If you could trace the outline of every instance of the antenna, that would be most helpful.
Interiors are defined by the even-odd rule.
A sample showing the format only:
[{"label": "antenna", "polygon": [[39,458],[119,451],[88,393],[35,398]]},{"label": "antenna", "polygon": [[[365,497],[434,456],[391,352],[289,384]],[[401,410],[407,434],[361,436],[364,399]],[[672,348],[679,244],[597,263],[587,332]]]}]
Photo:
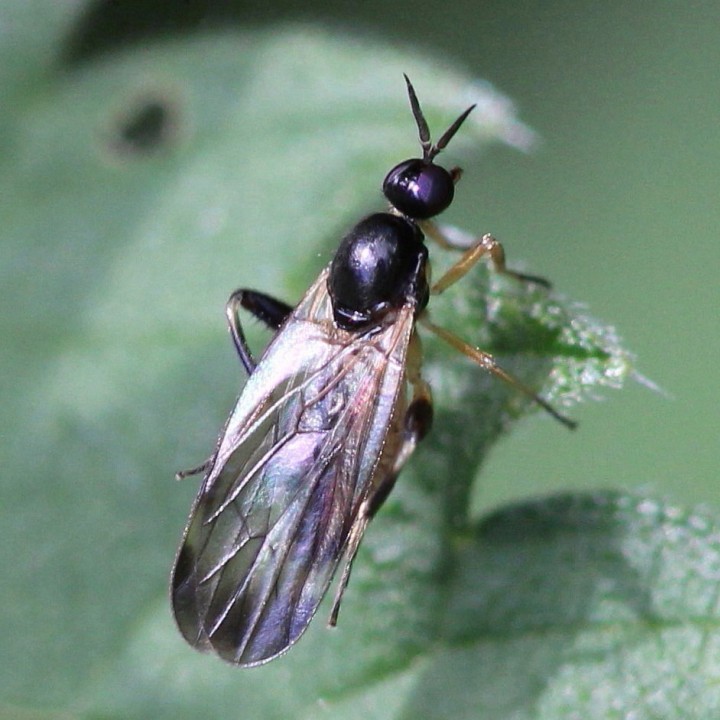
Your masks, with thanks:
[{"label": "antenna", "polygon": [[412,112],[416,122],[421,146],[423,150],[423,160],[429,163],[431,163],[435,156],[444,149],[472,111],[477,106],[474,104],[467,108],[451,125],[443,134],[438,142],[434,144],[431,141],[429,128],[413,86],[407,75],[403,74],[406,82]]}]

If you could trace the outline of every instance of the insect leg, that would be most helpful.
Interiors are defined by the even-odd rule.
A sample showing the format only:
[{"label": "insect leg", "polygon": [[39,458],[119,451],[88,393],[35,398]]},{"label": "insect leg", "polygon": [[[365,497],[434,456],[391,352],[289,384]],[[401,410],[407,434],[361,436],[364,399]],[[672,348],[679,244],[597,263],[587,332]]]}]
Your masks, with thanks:
[{"label": "insect leg", "polygon": [[252,314],[271,329],[277,330],[289,316],[293,309],[290,305],[261,292],[247,289],[238,289],[231,296],[231,300],[237,296],[237,303]]},{"label": "insect leg", "polygon": [[550,288],[550,283],[545,279],[537,276],[518,273],[507,268],[503,246],[491,234],[485,234],[476,242],[467,249],[461,248],[455,243],[434,223],[430,221],[422,222],[422,228],[426,235],[445,249],[464,250],[462,257],[448,269],[444,275],[435,283],[431,289],[432,294],[439,294],[458,281],[484,256],[489,256],[495,271],[523,282],[530,282]]},{"label": "insect leg", "polygon": [[492,355],[470,345],[446,329],[436,325],[424,315],[418,319],[421,323],[448,344],[474,361],[483,368],[519,391],[539,405],[554,418],[570,429],[576,429],[577,423],[559,412],[551,405],[521,381],[501,368],[496,362]]},{"label": "insect leg", "polygon": [[[292,311],[292,307],[287,304],[261,292],[245,289],[237,289],[230,297],[226,305],[226,317],[235,348],[248,374],[252,373],[256,365],[246,341],[238,315],[238,311],[241,307],[247,310],[271,329],[277,330]],[[177,480],[207,472],[215,462],[214,454],[201,464],[188,470],[178,471],[175,476]]]},{"label": "insect leg", "polygon": [[[446,271],[444,275],[431,287],[431,293],[438,295],[462,278],[483,256],[488,255],[496,271],[525,282],[531,282],[550,287],[550,283],[545,279],[535,276],[518,273],[506,268],[504,248],[492,235],[486,234],[480,240],[465,251],[460,259]],[[446,329],[433,324],[425,314],[418,319],[423,325],[457,350],[469,357],[481,366],[534,401],[561,423],[571,429],[576,429],[577,423],[563,415],[522,382],[498,366],[492,355],[468,344]],[[461,249],[449,239],[434,222],[423,222],[422,229],[431,239],[447,249]]]},{"label": "insect leg", "polygon": [[433,409],[431,388],[421,375],[422,359],[422,348],[420,338],[417,333],[413,333],[409,346],[406,361],[406,377],[412,388],[412,396],[404,417],[403,439],[395,458],[391,474],[392,484],[383,492],[382,486],[378,488],[373,497],[372,515],[374,515],[387,497],[397,476],[416,448],[419,442],[427,435],[431,428],[433,419]]},{"label": "insect leg", "polygon": [[263,293],[257,291],[241,288],[232,293],[226,304],[226,315],[230,332],[237,352],[246,370],[250,374],[254,371],[256,364],[248,345],[238,315],[238,310],[243,307],[271,329],[277,330],[292,311],[292,307]]},{"label": "insect leg", "polygon": [[215,454],[201,464],[188,470],[183,470],[175,472],[175,479],[179,481],[179,480],[196,475],[203,474],[211,467],[215,459]]},{"label": "insect leg", "polygon": [[363,502],[349,535],[346,553],[346,560],[333,603],[328,623],[331,627],[336,625],[342,598],[348,583],[353,562],[368,524],[385,501],[392,490],[400,472],[420,442],[427,434],[431,428],[433,415],[431,388],[421,376],[421,348],[419,336],[414,334],[409,347],[407,359],[407,380],[411,384],[413,394],[403,420],[403,437],[390,469],[385,478],[380,481],[372,494]]},{"label": "insect leg", "polygon": [[346,553],[346,559],[333,602],[329,619],[327,624],[332,627],[336,626],[341,602],[343,595],[348,583],[353,562],[357,553],[361,541],[365,531],[372,517],[370,510],[371,499],[366,499],[361,505],[357,516],[351,528],[348,538],[348,543]]}]

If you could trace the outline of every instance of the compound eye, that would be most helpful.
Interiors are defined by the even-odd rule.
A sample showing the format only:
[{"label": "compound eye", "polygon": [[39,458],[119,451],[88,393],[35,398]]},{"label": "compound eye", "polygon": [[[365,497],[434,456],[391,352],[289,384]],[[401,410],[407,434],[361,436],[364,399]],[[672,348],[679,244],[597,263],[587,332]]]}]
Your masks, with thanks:
[{"label": "compound eye", "polygon": [[450,205],[454,197],[454,184],[449,172],[442,167],[420,159],[412,159],[400,163],[389,172],[383,183],[383,193],[391,204],[400,212],[413,219],[426,219],[439,214]]}]

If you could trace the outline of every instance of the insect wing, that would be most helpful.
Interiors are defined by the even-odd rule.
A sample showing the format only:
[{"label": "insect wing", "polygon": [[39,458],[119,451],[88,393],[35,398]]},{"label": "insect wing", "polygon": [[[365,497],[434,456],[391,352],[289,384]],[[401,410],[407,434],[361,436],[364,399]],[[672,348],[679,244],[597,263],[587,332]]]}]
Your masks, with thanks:
[{"label": "insect wing", "polygon": [[251,376],[227,424],[214,461],[195,502],[173,574],[172,588],[175,617],[186,640],[201,649],[212,649],[227,661],[242,665],[260,664],[285,651],[305,630],[329,586],[363,501],[372,494],[377,464],[404,388],[405,355],[413,327],[413,305],[403,306],[393,320],[365,336],[336,329],[323,272],[272,342]]}]

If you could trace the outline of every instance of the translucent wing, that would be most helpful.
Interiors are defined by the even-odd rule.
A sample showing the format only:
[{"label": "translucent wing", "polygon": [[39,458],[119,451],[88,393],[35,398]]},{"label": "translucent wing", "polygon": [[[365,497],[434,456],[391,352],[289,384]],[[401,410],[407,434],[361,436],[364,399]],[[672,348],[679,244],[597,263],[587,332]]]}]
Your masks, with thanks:
[{"label": "translucent wing", "polygon": [[413,325],[413,305],[404,306],[380,328],[364,334],[348,333],[334,327],[324,271],[266,350],[229,419],[215,459],[196,499],[174,570],[172,588],[175,616],[180,630],[192,645],[217,652],[224,660],[243,665],[259,664],[285,651],[305,630],[330,584],[362,502],[372,493],[378,464],[397,409],[404,406],[404,361]]}]

